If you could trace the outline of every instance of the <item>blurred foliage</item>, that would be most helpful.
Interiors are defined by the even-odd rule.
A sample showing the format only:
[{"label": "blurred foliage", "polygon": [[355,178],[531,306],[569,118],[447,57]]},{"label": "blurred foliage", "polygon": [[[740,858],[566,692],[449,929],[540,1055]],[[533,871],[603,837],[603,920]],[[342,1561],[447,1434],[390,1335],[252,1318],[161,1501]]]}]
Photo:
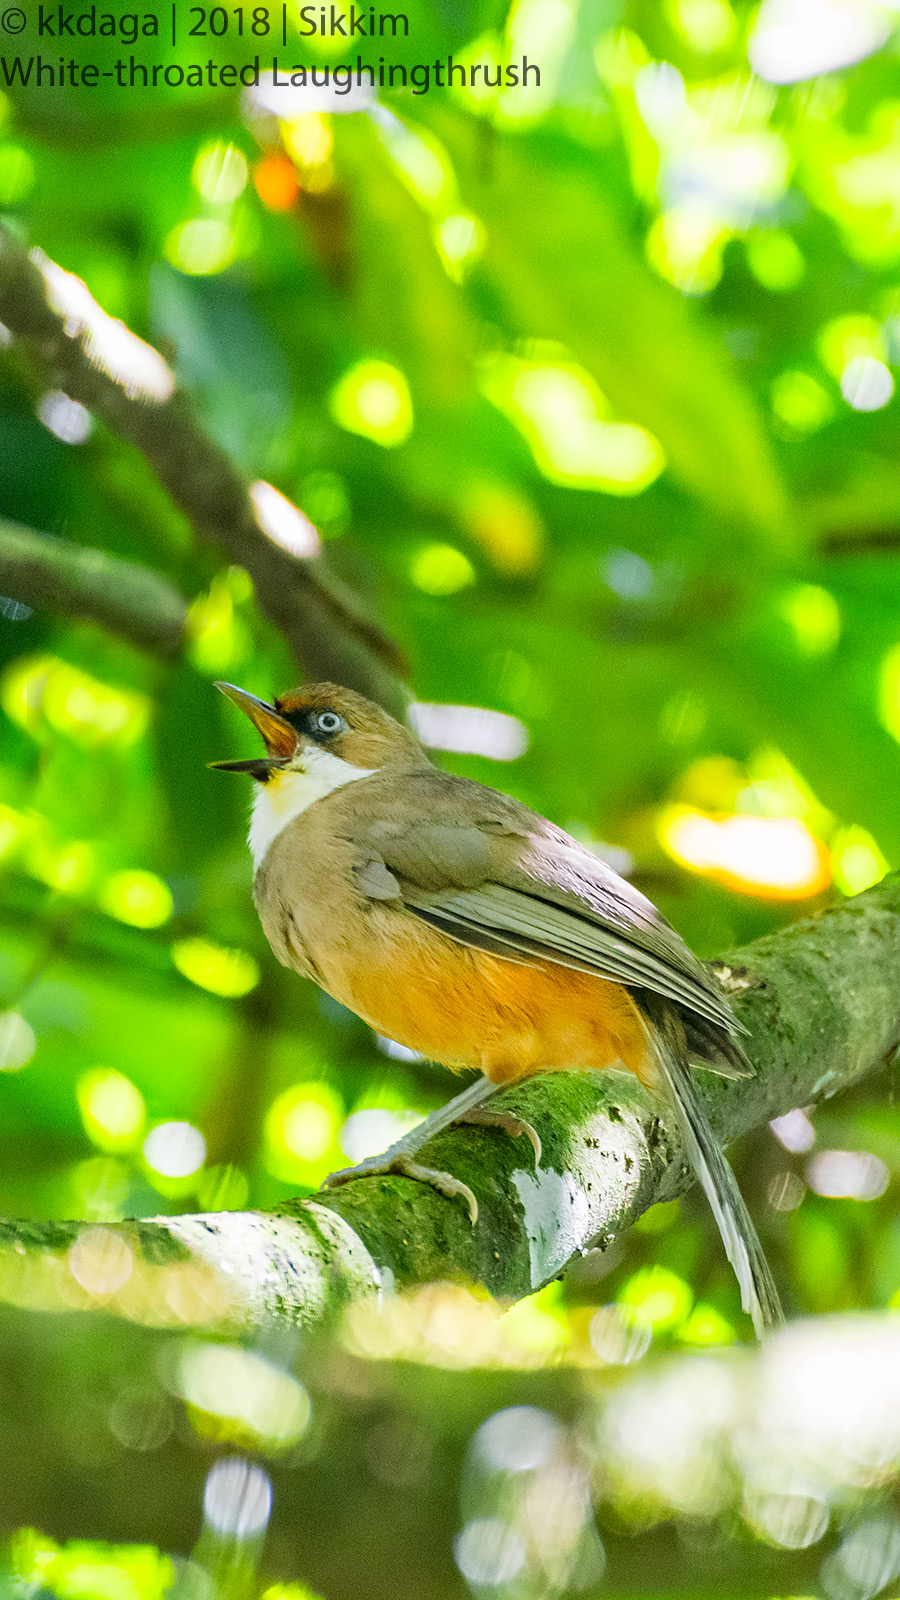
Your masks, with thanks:
[{"label": "blurred foliage", "polygon": [[[334,568],[408,652],[421,709],[465,708],[430,725],[451,769],[510,790],[629,870],[702,955],[716,954],[867,886],[900,861],[900,407],[893,390],[900,349],[900,43],[889,4],[614,0],[416,0],[408,37],[377,43],[391,62],[536,60],[540,90],[384,90],[371,108],[268,90],[8,87],[0,102],[0,204],[7,224],[85,282],[103,307],[166,352],[208,428],[250,478],[271,481],[318,525]],[[735,1289],[704,1208],[693,1199],[649,1213],[631,1234],[510,1314],[440,1286],[307,1344],[281,1329],[244,1348],[215,1329],[168,1341],[211,1316],[173,1291],[166,1331],[86,1314],[131,1270],[84,1233],[60,1268],[61,1300],[4,1279],[0,1348],[4,1592],[102,1600],[213,1593],[281,1600],[359,1595],[563,1595],[613,1593],[805,1594],[868,1600],[900,1575],[893,1435],[819,1470],[773,1447],[769,1474],[735,1441],[752,1386]],[[40,383],[12,347],[0,360],[0,508],[6,517],[156,568],[192,605],[184,658],[165,666],[97,629],[2,601],[0,624],[0,1213],[101,1222],[154,1211],[272,1205],[388,1139],[449,1092],[445,1074],[383,1046],[359,1021],[273,963],[250,903],[243,782],[205,770],[209,759],[256,754],[252,734],[211,689],[221,675],[270,696],[296,679],[283,643],[257,612],[249,578],[197,545],[137,454]],[[900,1293],[900,1114],[885,1080],[746,1142],[737,1166],[794,1312],[896,1307]],[[822,1363],[819,1402],[897,1351],[837,1335]],[[162,37],[90,40],[87,60],[173,60]],[[345,60],[328,41],[300,41],[294,12],[281,62]],[[223,11],[232,35],[203,38],[203,60],[251,60]]]}]

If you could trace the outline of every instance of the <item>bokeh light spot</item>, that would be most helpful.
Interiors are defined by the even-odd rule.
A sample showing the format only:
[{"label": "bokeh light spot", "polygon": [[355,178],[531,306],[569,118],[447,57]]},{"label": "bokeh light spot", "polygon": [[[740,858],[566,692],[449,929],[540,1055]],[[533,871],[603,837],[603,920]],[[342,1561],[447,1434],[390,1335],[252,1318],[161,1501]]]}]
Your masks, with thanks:
[{"label": "bokeh light spot", "polygon": [[884,1162],[872,1153],[863,1151],[824,1150],[812,1157],[807,1167],[807,1181],[814,1192],[826,1198],[846,1198],[862,1201],[878,1199],[886,1190],[890,1181],[890,1173]]},{"label": "bokeh light spot", "polygon": [[122,1289],[132,1276],[134,1259],[130,1246],[120,1234],[108,1228],[94,1227],[81,1232],[68,1252],[69,1267],[73,1277],[87,1293],[98,1298],[107,1297]]},{"label": "bokeh light spot", "polygon": [[119,871],[108,878],[100,893],[100,902],[104,910],[119,921],[141,928],[159,927],[171,917],[173,910],[173,898],[167,884],[155,874],[136,869]]},{"label": "bokeh light spot", "polygon": [[14,144],[2,144],[0,148],[0,205],[16,205],[26,198],[33,186],[35,178],[35,168],[33,160],[26,150]]},{"label": "bokeh light spot", "polygon": [[522,1405],[507,1408],[497,1412],[481,1425],[474,1438],[473,1447],[478,1458],[490,1471],[515,1473],[530,1471],[544,1465],[558,1448],[562,1432],[561,1425],[551,1413],[534,1406]]},{"label": "bokeh light spot", "polygon": [[330,399],[330,411],[336,422],[348,431],[368,438],[387,448],[402,444],[410,435],[413,425],[413,409],[408,384],[402,372],[385,362],[370,359],[360,361],[343,376],[333,390]]},{"label": "bokeh light spot", "polygon": [[321,542],[317,531],[310,519],[285,496],[272,485],[262,480],[252,483],[249,491],[257,523],[263,533],[274,543],[298,557],[308,559],[318,554],[321,549]]},{"label": "bokeh light spot", "polygon": [[830,1517],[828,1504],[821,1497],[795,1492],[768,1492],[751,1490],[745,1498],[745,1516],[753,1528],[765,1538],[781,1548],[793,1550],[805,1549],[818,1542],[827,1531]]},{"label": "bokeh light spot", "polygon": [[733,40],[737,25],[735,16],[727,0],[669,0],[666,8],[669,18],[694,50],[703,54],[710,54],[726,49]]},{"label": "bokeh light spot", "polygon": [[883,660],[879,677],[879,688],[878,699],[880,719],[885,729],[900,743],[900,643],[889,650]]},{"label": "bokeh light spot", "polygon": [[449,275],[457,282],[461,281],[467,269],[477,261],[482,252],[484,244],[484,232],[476,218],[468,214],[455,212],[445,216],[435,227],[435,238],[442,261]]},{"label": "bokeh light spot", "polygon": [[128,746],[141,737],[149,721],[150,703],[146,696],[137,692],[112,688],[62,660],[51,656],[28,656],[19,658],[8,666],[0,683],[0,701],[10,719],[33,736],[40,736],[44,719],[54,731],[89,751],[112,745]]},{"label": "bokeh light spot", "polygon": [[297,1379],[256,1352],[222,1344],[191,1342],[183,1347],[178,1366],[178,1390],[189,1405],[221,1423],[218,1428],[202,1430],[247,1446],[277,1452],[290,1448],[306,1433],[311,1419],[311,1404],[307,1391]]},{"label": "bokeh light spot", "polygon": [[794,1154],[808,1152],[814,1146],[816,1137],[815,1130],[806,1112],[796,1108],[771,1120],[769,1125],[772,1132],[781,1144],[783,1148]]},{"label": "bokeh light spot", "polygon": [[880,882],[890,869],[889,864],[872,835],[867,830],[855,825],[839,831],[832,842],[832,867],[835,884],[843,894],[850,896],[860,893]]},{"label": "bokeh light spot", "polygon": [[464,554],[453,546],[441,543],[433,543],[424,547],[414,558],[411,568],[411,578],[416,587],[433,596],[448,596],[475,582],[475,571],[472,564]]},{"label": "bokeh light spot", "polygon": [[814,433],[826,424],[834,414],[834,404],[830,396],[820,383],[808,373],[796,370],[782,372],[773,382],[771,392],[771,405],[774,414],[790,432],[801,437]]},{"label": "bokeh light spot", "polygon": [[628,1309],[620,1305],[608,1305],[599,1308],[591,1317],[588,1332],[591,1347],[604,1365],[629,1365],[639,1360],[648,1350],[652,1339],[652,1327],[647,1323],[635,1319]]},{"label": "bokeh light spot", "polygon": [[499,761],[515,761],[526,753],[529,745],[529,733],[524,724],[516,717],[484,708],[417,702],[410,706],[408,714],[411,725],[425,747],[460,753],[476,754]]},{"label": "bokeh light spot", "polygon": [[259,969],[255,960],[249,953],[236,949],[222,947],[199,936],[176,942],[172,947],[172,959],[178,970],[194,984],[224,998],[239,998],[250,992],[259,983]]},{"label": "bokeh light spot", "polygon": [[793,236],[780,230],[773,230],[768,232],[758,233],[747,240],[746,249],[748,265],[753,275],[762,286],[773,292],[779,293],[788,292],[798,287],[805,274],[807,264]]},{"label": "bokeh light spot", "polygon": [[341,1149],[351,1163],[357,1163],[367,1157],[382,1152],[421,1121],[422,1117],[414,1112],[393,1111],[381,1108],[371,1108],[357,1110],[346,1121],[340,1131],[339,1141]]},{"label": "bokeh light spot", "polygon": [[190,1177],[202,1167],[206,1158],[206,1143],[201,1131],[188,1122],[173,1121],[160,1124],[152,1129],[143,1142],[143,1155],[148,1167],[164,1178],[179,1179]]},{"label": "bokeh light spot", "polygon": [[859,356],[852,359],[842,373],[840,383],[842,395],[852,409],[862,412],[871,412],[882,409],[891,401],[894,391],[894,382],[891,372],[884,362],[871,356]]},{"label": "bokeh light spot", "polygon": [[183,274],[197,276],[212,275],[224,271],[235,259],[237,242],[235,233],[230,223],[216,218],[195,218],[175,228],[167,237],[164,247],[166,258]]},{"label": "bokeh light spot", "polygon": [[254,185],[261,201],[268,210],[276,213],[289,211],[295,204],[299,195],[299,186],[295,170],[291,162],[282,157],[273,155],[266,157],[255,165],[253,173]]},{"label": "bokeh light spot", "polygon": [[329,118],[317,111],[305,111],[282,123],[282,136],[286,147],[306,177],[329,164],[333,149],[333,134]]},{"label": "bokeh light spot", "polygon": [[831,879],[830,858],[825,848],[799,817],[737,815],[714,817],[683,807],[669,807],[664,813],[660,822],[660,841],[676,861],[694,870],[708,873],[741,892],[776,899],[806,898],[824,890]]},{"label": "bokeh light spot", "polygon": [[691,1309],[693,1297],[690,1287],[681,1277],[661,1266],[643,1267],[625,1283],[618,1297],[619,1302],[638,1325],[648,1327],[657,1332],[673,1329],[685,1321]]},{"label": "bokeh light spot", "polygon": [[540,471],[551,483],[624,495],[639,494],[661,474],[666,461],[659,442],[641,426],[610,419],[608,404],[589,373],[572,362],[499,354],[484,363],[481,388],[485,394],[524,434]]},{"label": "bokeh light spot", "polygon": [[37,1046],[34,1030],[23,1016],[15,1010],[0,1012],[0,1071],[11,1072],[17,1071],[26,1066],[35,1053]]},{"label": "bokeh light spot", "polygon": [[242,152],[234,146],[223,141],[218,141],[206,146],[199,152],[194,164],[192,175],[193,182],[203,199],[212,204],[229,204],[239,197],[248,182],[248,163]]},{"label": "bokeh light spot", "polygon": [[526,1546],[520,1533],[508,1523],[496,1517],[484,1517],[470,1521],[455,1540],[454,1551],[457,1564],[465,1579],[474,1586],[499,1588],[511,1582],[526,1564]]},{"label": "bokeh light spot", "polygon": [[228,1458],[216,1463],[209,1472],[205,1484],[203,1502],[206,1520],[217,1532],[237,1540],[249,1539],[262,1533],[268,1525],[272,1502],[272,1483],[262,1468],[241,1458]]},{"label": "bokeh light spot", "polygon": [[314,1081],[296,1085],[279,1095],[270,1107],[265,1119],[266,1165],[273,1175],[288,1181],[317,1183],[338,1154],[337,1137],[343,1118],[343,1108],[339,1097],[329,1085]]},{"label": "bokeh light spot", "polygon": [[753,70],[766,81],[775,84],[792,84],[831,72],[865,59],[884,43],[889,33],[888,9],[840,0],[763,0],[749,38],[748,55]]},{"label": "bokeh light spot", "polygon": [[40,396],[36,409],[37,417],[47,429],[64,443],[75,446],[86,442],[91,435],[93,424],[91,413],[79,402],[72,399],[61,390],[49,390]]},{"label": "bokeh light spot", "polygon": [[144,1128],[145,1104],[141,1092],[126,1076],[114,1069],[98,1067],[81,1075],[76,1086],[76,1098],[87,1135],[95,1145],[109,1153],[135,1148]]},{"label": "bokeh light spot", "polygon": [[794,630],[798,645],[804,654],[811,656],[824,655],[833,650],[839,641],[841,632],[841,614],[839,604],[830,592],[819,585],[803,584],[792,587],[781,596],[778,605],[779,612]]},{"label": "bokeh light spot", "polygon": [[700,1347],[724,1346],[733,1342],[736,1337],[736,1329],[714,1306],[701,1302],[696,1305],[687,1319],[678,1329],[677,1336],[680,1343]]}]

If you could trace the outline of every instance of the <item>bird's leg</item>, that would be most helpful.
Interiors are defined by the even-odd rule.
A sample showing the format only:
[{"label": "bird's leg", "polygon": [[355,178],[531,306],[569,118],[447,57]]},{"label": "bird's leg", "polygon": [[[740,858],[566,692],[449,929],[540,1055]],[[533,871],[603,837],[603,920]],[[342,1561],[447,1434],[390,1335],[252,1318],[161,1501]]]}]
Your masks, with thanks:
[{"label": "bird's leg", "polygon": [[359,1177],[397,1173],[427,1183],[448,1197],[461,1197],[467,1205],[473,1225],[477,1220],[479,1206],[470,1186],[448,1173],[424,1166],[415,1160],[416,1155],[429,1140],[455,1123],[468,1122],[502,1127],[514,1138],[526,1133],[535,1149],[536,1160],[540,1160],[540,1140],[535,1130],[527,1123],[509,1113],[484,1111],[483,1104],[506,1086],[482,1076],[417,1125],[380,1155],[368,1157],[354,1166],[334,1172],[325,1179],[324,1187],[336,1187]]}]

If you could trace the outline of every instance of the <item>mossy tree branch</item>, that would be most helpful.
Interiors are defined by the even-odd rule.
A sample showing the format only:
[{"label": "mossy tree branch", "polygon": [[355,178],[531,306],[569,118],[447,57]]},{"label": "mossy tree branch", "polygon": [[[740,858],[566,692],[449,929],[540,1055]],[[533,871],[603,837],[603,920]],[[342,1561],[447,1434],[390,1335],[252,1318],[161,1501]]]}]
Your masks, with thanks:
[{"label": "mossy tree branch", "polygon": [[323,558],[302,559],[267,538],[257,521],[246,483],[226,453],[200,425],[188,396],[177,385],[167,397],[153,398],[135,391],[126,374],[120,381],[103,366],[83,319],[53,307],[43,272],[12,233],[0,225],[0,318],[37,372],[87,408],[128,443],[139,449],[176,505],[187,516],[199,537],[214,544],[252,576],[259,605],[285,638],[303,671],[313,678],[336,680],[357,689],[402,718],[410,697],[403,681],[404,661],[396,645],[377,626]]},{"label": "mossy tree branch", "polygon": [[183,645],[188,603],[168,580],[147,567],[0,519],[0,591],[29,606],[98,623],[141,648],[164,658],[176,656]]},{"label": "mossy tree branch", "polygon": [[[457,1128],[435,1140],[426,1159],[463,1177],[477,1193],[482,1215],[473,1229],[463,1207],[403,1177],[368,1178],[311,1200],[290,1201],[277,1214],[227,1213],[163,1218],[91,1230],[92,1241],[129,1251],[146,1273],[190,1272],[202,1278],[211,1315],[247,1322],[274,1315],[302,1321],[318,1318],[350,1298],[451,1277],[473,1283],[514,1301],[548,1281],[593,1243],[605,1247],[655,1202],[672,1198],[692,1184],[672,1117],[623,1074],[568,1073],[533,1080],[504,1095],[504,1102],[538,1126],[545,1150],[538,1170],[526,1140],[509,1141],[491,1129]],[[731,954],[719,968],[737,1012],[750,1031],[749,1052],[758,1070],[755,1078],[729,1082],[702,1074],[702,1090],[715,1128],[725,1143],[791,1109],[834,1094],[881,1068],[900,1040],[900,874],[861,896]],[[0,1288],[9,1281],[10,1264],[33,1277],[40,1267],[64,1276],[66,1254],[86,1225],[6,1222],[0,1226]],[[134,1315],[132,1286],[102,1290],[100,1304]]]}]

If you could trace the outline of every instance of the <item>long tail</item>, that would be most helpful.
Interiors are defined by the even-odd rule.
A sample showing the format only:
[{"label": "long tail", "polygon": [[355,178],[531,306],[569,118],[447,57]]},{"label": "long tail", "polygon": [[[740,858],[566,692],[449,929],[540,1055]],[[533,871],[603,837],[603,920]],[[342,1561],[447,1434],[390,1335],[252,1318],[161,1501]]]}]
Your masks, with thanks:
[{"label": "long tail", "polygon": [[727,1162],[698,1095],[686,1052],[680,1021],[668,1009],[651,1030],[658,1061],[676,1109],[687,1154],[712,1209],[727,1254],[739,1282],[743,1310],[751,1315],[757,1335],[761,1338],[782,1326],[784,1319],[779,1296],[763,1249],[731,1168]]}]

